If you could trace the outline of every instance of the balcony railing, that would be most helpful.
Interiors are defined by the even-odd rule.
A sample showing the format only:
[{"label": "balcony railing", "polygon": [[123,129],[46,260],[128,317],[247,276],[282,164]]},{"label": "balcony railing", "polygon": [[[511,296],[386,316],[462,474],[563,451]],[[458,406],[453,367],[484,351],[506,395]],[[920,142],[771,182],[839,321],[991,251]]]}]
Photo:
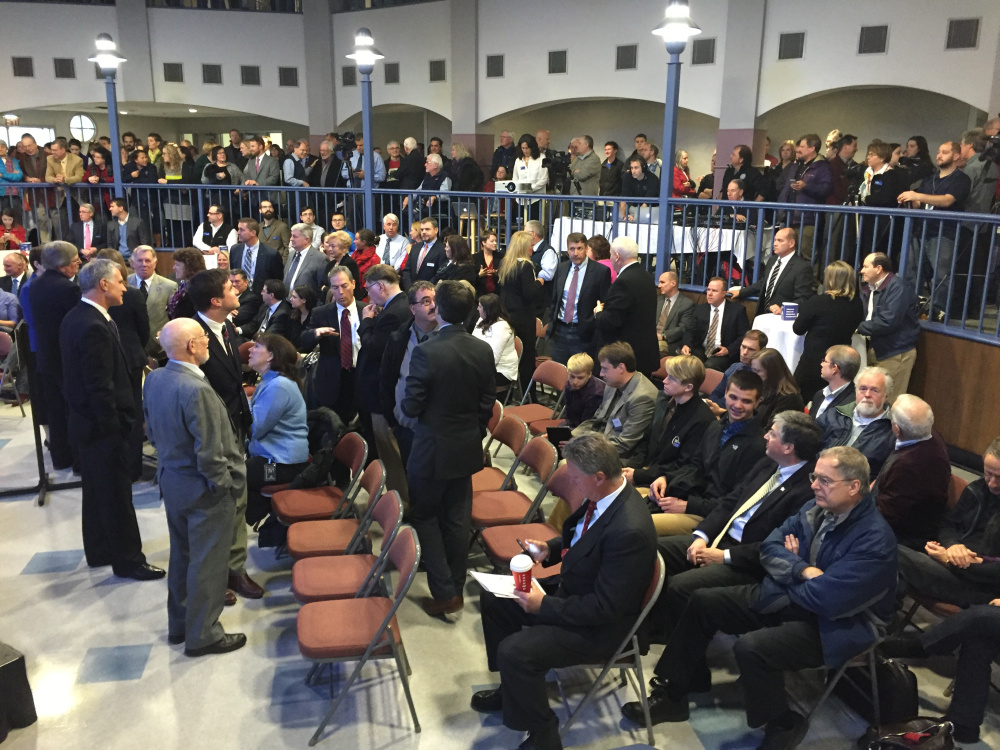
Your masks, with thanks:
[{"label": "balcony railing", "polygon": [[147,7],[222,10],[231,10],[276,13],[302,13],[302,0],[146,0]]}]

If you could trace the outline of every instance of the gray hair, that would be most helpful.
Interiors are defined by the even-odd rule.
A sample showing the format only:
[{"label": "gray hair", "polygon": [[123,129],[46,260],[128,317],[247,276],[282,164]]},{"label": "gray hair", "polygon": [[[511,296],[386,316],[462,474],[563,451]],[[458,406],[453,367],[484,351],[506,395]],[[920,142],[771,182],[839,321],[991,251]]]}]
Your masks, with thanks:
[{"label": "gray hair", "polygon": [[867,366],[861,369],[856,378],[856,382],[869,375],[881,375],[885,381],[885,400],[890,402],[894,391],[894,382],[892,377],[885,368],[875,366]]},{"label": "gray hair", "polygon": [[41,264],[44,269],[49,270],[55,270],[62,267],[67,266],[75,259],[79,257],[77,248],[69,242],[63,241],[52,241],[41,247]]},{"label": "gray hair", "polygon": [[392,213],[387,213],[383,218],[383,224],[386,220],[393,221],[398,225],[400,222],[399,218],[396,214]]},{"label": "gray hair", "polygon": [[393,145],[400,146],[399,142],[395,140],[392,140],[388,142],[386,147],[387,149],[393,146]]},{"label": "gray hair", "polygon": [[314,232],[313,226],[305,223],[296,223],[290,228],[290,232],[293,231],[297,231],[302,235],[310,237],[311,240]]},{"label": "gray hair", "polygon": [[334,142],[328,139],[322,140],[321,146],[325,146],[331,154],[334,152],[335,148]]},{"label": "gray hair", "polygon": [[426,160],[434,164],[439,168],[443,166],[443,161],[440,155],[435,153],[427,155]]},{"label": "gray hair", "polygon": [[531,220],[525,223],[525,231],[531,232],[541,239],[546,239],[546,231],[544,226],[539,220]]},{"label": "gray hair", "polygon": [[120,266],[112,260],[104,258],[93,259],[79,271],[78,278],[81,291],[84,295],[93,290],[99,286],[100,281],[113,279],[114,273],[117,270],[120,274]]},{"label": "gray hair", "polygon": [[414,150],[417,146],[417,142],[414,137],[408,137],[404,139],[403,144],[404,148],[408,150]]},{"label": "gray hair", "polygon": [[611,249],[627,260],[635,260],[638,256],[638,246],[634,239],[624,236],[619,236],[612,241],[611,245]]},{"label": "gray hair", "polygon": [[451,147],[455,153],[456,159],[471,158],[471,153],[465,144],[457,142],[452,142]]},{"label": "gray hair", "polygon": [[829,348],[826,353],[826,358],[828,362],[836,366],[840,373],[841,377],[847,380],[854,380],[859,371],[860,365],[860,356],[858,352],[850,346],[842,345],[836,345]]},{"label": "gray hair", "polygon": [[590,431],[573,438],[564,445],[562,451],[565,459],[587,475],[592,476],[598,472],[602,473],[609,479],[620,477],[622,470],[622,464],[620,456],[616,448],[602,433]]},{"label": "gray hair", "polygon": [[80,203],[79,206],[80,209],[83,209],[94,215],[96,214],[95,210],[92,204],[86,203]]},{"label": "gray hair", "polygon": [[961,142],[964,145],[968,145],[972,147],[975,153],[979,154],[985,150],[988,143],[988,137],[986,136],[983,128],[976,128],[965,132],[962,137]]},{"label": "gray hair", "polygon": [[858,480],[861,484],[861,492],[862,496],[868,493],[871,480],[870,475],[870,468],[867,458],[856,448],[848,446],[837,446],[826,449],[819,453],[819,458],[835,461],[837,470],[841,473],[843,479],[849,481]]},{"label": "gray hair", "polygon": [[892,424],[899,428],[899,440],[916,440],[925,439],[931,436],[934,422],[934,415],[930,406],[923,400],[911,394],[901,394],[890,409],[890,417]]}]

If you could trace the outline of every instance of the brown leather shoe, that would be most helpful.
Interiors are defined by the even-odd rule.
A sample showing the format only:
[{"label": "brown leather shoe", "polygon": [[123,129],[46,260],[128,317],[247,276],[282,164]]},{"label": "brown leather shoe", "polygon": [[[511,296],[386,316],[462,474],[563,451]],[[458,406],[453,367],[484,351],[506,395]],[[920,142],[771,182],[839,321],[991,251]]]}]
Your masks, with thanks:
[{"label": "brown leather shoe", "polygon": [[234,606],[237,602],[237,597],[235,592],[231,589],[227,589],[225,596],[224,603],[225,606]]},{"label": "brown leather shoe", "polygon": [[424,611],[431,616],[438,616],[446,614],[451,614],[462,610],[464,605],[464,600],[462,594],[457,596],[443,600],[438,600],[431,597],[426,597],[422,600],[421,605]]},{"label": "brown leather shoe", "polygon": [[259,599],[264,596],[265,590],[258,584],[252,580],[246,572],[239,575],[230,575],[228,579],[228,587],[245,598],[252,599]]}]

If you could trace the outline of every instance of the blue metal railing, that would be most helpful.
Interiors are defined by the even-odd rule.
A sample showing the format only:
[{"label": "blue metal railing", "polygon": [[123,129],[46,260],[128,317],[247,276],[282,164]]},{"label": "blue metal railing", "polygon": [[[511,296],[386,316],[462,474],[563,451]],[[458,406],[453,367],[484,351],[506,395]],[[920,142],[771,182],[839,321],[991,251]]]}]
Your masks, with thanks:
[{"label": "blue metal railing", "polygon": [[[565,196],[454,192],[444,194],[376,188],[374,214],[379,218],[390,212],[400,217],[403,233],[422,217],[433,216],[442,228],[450,226],[469,240],[474,252],[479,249],[479,236],[486,227],[497,232],[501,246],[530,219],[540,219],[553,246],[563,252],[569,233],[634,238],[646,268],[656,269],[657,234],[666,226],[660,219],[669,212],[668,262],[679,273],[682,289],[701,292],[711,277],[720,275],[733,285],[756,280],[770,251],[776,227],[793,226],[799,234],[799,253],[812,262],[819,280],[826,265],[840,259],[859,270],[869,252],[884,251],[925,300],[926,328],[999,346],[997,307],[1000,278],[1000,215],[969,214],[921,210],[686,199],[670,199],[662,209],[657,199]],[[293,225],[306,205],[314,209],[318,225],[329,228],[333,213],[344,213],[349,230],[363,227],[364,197],[362,188],[329,189],[132,183],[125,188],[130,207],[148,221],[162,248],[188,246],[210,203],[219,204],[231,225],[241,217],[259,218],[259,202],[266,197],[273,203],[280,218]],[[24,206],[25,225],[37,241],[67,237],[79,203],[91,203],[105,221],[113,186],[76,184],[67,188],[38,184],[4,183],[18,194],[0,197],[0,205]]]}]

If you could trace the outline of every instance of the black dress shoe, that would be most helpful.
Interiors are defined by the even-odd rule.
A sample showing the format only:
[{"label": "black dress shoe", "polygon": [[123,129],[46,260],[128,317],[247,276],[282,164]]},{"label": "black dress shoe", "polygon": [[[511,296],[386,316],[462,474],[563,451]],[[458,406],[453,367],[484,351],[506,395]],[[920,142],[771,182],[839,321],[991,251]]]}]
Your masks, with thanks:
[{"label": "black dress shoe", "polygon": [[502,696],[500,688],[496,688],[489,690],[485,690],[474,693],[471,700],[471,707],[476,711],[485,713],[502,711]]},{"label": "black dress shoe", "polygon": [[775,722],[771,722],[765,726],[765,737],[758,750],[791,750],[799,745],[809,730],[806,718],[795,712],[791,712],[792,717],[791,726],[775,726]]},{"label": "black dress shoe", "polygon": [[160,568],[150,565],[146,563],[141,564],[122,569],[116,569],[112,572],[119,578],[127,578],[140,581],[161,579],[165,577],[166,571]]},{"label": "black dress shoe", "polygon": [[887,638],[879,645],[879,651],[885,656],[889,658],[926,658],[930,656],[924,649],[919,636],[907,634]]},{"label": "black dress shoe", "polygon": [[185,655],[191,657],[198,657],[206,655],[226,653],[240,649],[246,644],[247,640],[245,634],[241,633],[234,633],[230,634],[224,634],[220,640],[207,646],[195,649],[185,649]]},{"label": "black dress shoe", "polygon": [[183,644],[187,637],[183,634],[168,634],[168,642],[172,645],[176,645]]},{"label": "black dress shoe", "polygon": [[[689,720],[690,710],[686,696],[676,701],[670,698],[665,688],[658,688],[653,690],[648,699],[651,723],[654,725],[666,722],[682,722]],[[647,726],[641,702],[636,701],[627,703],[622,706],[622,713],[624,717],[642,727]]]},{"label": "black dress shoe", "polygon": [[518,750],[562,750],[563,748],[557,725],[546,729],[529,732],[528,737],[518,746]]},{"label": "black dress shoe", "polygon": [[234,606],[237,602],[237,598],[236,593],[232,590],[227,588],[225,595],[224,606]]}]

